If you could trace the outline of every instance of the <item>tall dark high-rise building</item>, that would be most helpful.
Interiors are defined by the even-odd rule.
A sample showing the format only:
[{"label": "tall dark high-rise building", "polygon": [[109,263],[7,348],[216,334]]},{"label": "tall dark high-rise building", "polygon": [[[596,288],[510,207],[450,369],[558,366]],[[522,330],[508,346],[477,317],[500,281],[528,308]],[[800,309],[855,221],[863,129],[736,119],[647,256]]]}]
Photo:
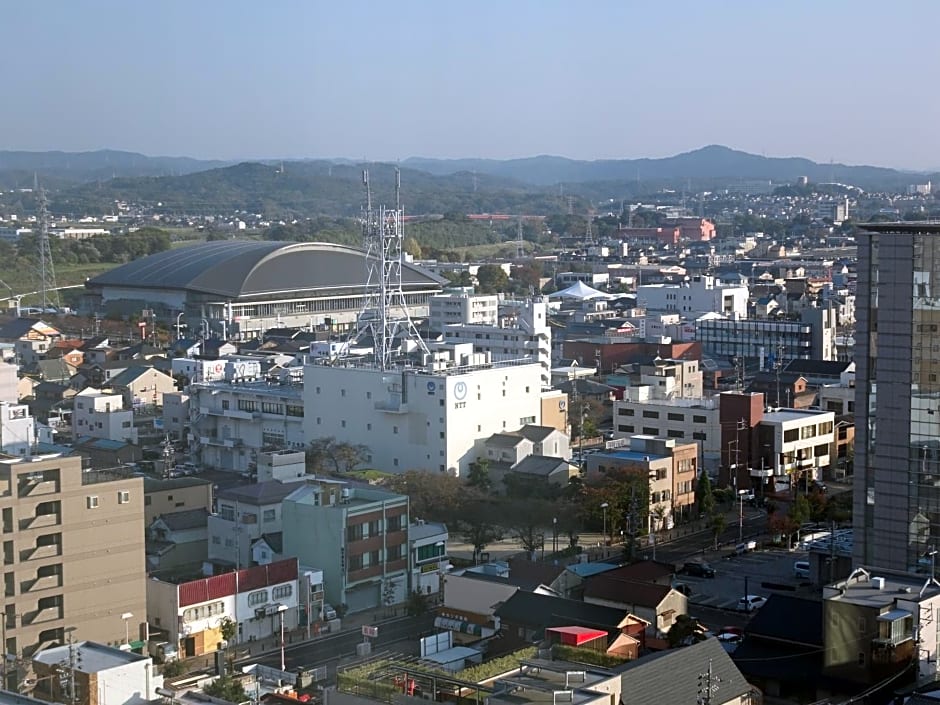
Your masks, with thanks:
[{"label": "tall dark high-rise building", "polygon": [[929,567],[931,550],[940,550],[940,222],[865,225],[867,232],[859,236],[858,261],[857,324],[855,347],[856,377],[856,418],[854,511],[855,563],[883,568],[906,570]]}]

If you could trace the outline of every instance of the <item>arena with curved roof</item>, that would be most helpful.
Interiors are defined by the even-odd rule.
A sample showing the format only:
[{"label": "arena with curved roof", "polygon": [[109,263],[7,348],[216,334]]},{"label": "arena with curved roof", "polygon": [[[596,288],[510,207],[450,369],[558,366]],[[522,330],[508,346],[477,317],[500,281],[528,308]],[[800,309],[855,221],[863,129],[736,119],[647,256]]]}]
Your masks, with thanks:
[{"label": "arena with curved roof", "polygon": [[[284,326],[331,326],[339,331],[353,324],[363,305],[368,267],[364,251],[330,243],[297,243],[258,241],[214,241],[178,248],[135,260],[86,281],[85,307],[97,312],[129,314],[151,309],[160,320],[175,322],[179,316],[192,329],[201,329],[235,338],[252,337],[269,328]],[[426,317],[429,296],[440,292],[445,280],[419,267],[405,263],[402,268],[402,286],[410,316]]]}]

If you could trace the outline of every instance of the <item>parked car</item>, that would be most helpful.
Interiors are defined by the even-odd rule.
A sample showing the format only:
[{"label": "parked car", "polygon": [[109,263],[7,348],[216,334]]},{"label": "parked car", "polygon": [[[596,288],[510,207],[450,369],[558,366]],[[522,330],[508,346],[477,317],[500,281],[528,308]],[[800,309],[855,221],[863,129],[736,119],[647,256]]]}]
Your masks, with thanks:
[{"label": "parked car", "polygon": [[693,592],[692,587],[688,584],[680,582],[673,582],[671,588],[679,592],[690,598]]},{"label": "parked car", "polygon": [[751,540],[736,545],[734,551],[735,555],[742,555],[756,550],[757,546],[756,541]]},{"label": "parked car", "polygon": [[715,569],[708,564],[703,562],[689,562],[684,564],[680,572],[693,577],[714,578],[716,574]]},{"label": "parked car", "polygon": [[766,602],[768,598],[756,595],[747,595],[739,599],[736,608],[737,611],[746,612],[751,612],[756,610],[763,606]]},{"label": "parked car", "polygon": [[323,603],[323,619],[328,622],[337,618],[337,614],[334,608],[328,603]]},{"label": "parked car", "polygon": [[794,577],[798,579],[809,579],[810,575],[810,563],[807,561],[795,561],[793,567]]}]

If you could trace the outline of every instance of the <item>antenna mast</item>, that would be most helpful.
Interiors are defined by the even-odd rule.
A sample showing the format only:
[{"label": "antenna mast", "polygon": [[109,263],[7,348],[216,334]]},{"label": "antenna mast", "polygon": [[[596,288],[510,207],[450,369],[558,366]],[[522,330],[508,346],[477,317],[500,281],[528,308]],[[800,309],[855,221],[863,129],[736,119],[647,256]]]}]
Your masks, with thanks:
[{"label": "antenna mast", "polygon": [[35,189],[38,193],[39,215],[39,224],[38,249],[40,284],[39,290],[41,305],[43,312],[52,307],[58,309],[59,305],[58,292],[49,237],[49,226],[46,194],[44,188],[39,185],[38,177],[34,178]]},{"label": "antenna mast", "polygon": [[409,316],[402,285],[403,237],[404,215],[400,197],[400,169],[395,169],[395,194],[396,206],[394,210],[381,206],[376,211],[373,207],[368,171],[363,171],[363,182],[366,188],[366,209],[363,221],[363,248],[366,254],[367,278],[363,306],[357,320],[357,329],[354,339],[358,340],[370,332],[374,346],[376,363],[382,371],[391,368],[395,354],[396,338],[403,332],[401,343],[410,338],[425,354],[429,351]]}]

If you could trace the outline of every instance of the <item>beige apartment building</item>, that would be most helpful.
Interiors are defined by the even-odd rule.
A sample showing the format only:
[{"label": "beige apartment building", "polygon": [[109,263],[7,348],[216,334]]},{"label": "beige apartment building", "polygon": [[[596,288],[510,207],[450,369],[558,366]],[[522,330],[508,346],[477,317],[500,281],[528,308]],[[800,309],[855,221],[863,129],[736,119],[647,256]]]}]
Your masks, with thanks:
[{"label": "beige apartment building", "polygon": [[138,638],[138,624],[146,621],[146,581],[144,535],[144,496],[142,479],[104,470],[83,471],[81,456],[42,455],[25,458],[0,457],[0,512],[4,579],[2,637],[6,653],[27,656],[52,645],[66,643],[66,634],[74,629],[73,640],[117,644]]}]

